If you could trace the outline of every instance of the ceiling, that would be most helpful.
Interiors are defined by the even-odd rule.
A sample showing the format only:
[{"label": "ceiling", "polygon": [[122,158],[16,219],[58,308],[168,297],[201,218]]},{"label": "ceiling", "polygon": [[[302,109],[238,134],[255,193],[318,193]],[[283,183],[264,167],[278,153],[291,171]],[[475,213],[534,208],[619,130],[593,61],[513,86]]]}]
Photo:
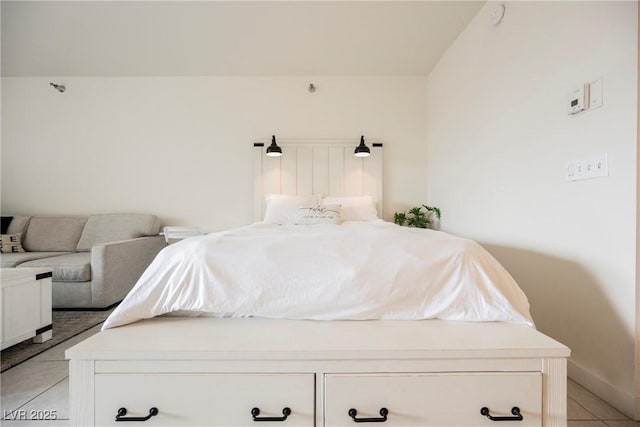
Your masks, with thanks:
[{"label": "ceiling", "polygon": [[242,75],[427,75],[437,61],[482,6],[483,1],[8,1],[2,0],[1,4],[1,76],[149,76]]}]

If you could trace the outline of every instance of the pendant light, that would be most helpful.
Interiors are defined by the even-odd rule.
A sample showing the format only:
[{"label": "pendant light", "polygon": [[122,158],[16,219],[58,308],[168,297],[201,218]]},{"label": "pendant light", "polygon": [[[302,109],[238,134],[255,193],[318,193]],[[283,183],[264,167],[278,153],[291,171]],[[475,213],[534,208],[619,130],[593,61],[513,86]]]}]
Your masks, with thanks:
[{"label": "pendant light", "polygon": [[365,143],[364,136],[361,136],[360,144],[355,148],[354,155],[357,157],[367,157],[371,155],[369,147],[367,147]]},{"label": "pendant light", "polygon": [[272,157],[277,157],[282,156],[282,149],[277,144],[275,135],[272,135],[272,140],[271,145],[267,147],[266,151],[266,155]]}]

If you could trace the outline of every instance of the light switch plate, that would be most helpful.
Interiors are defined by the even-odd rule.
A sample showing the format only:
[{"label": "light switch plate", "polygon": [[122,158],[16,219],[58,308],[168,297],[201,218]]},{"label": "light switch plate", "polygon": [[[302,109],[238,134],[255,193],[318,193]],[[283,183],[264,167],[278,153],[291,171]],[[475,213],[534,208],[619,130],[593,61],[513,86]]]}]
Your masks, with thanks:
[{"label": "light switch plate", "polygon": [[592,156],[587,158],[579,159],[575,159],[567,161],[564,174],[567,181],[573,181],[592,178],[605,177],[609,175],[608,170],[608,153],[603,153],[601,154]]},{"label": "light switch plate", "polygon": [[604,177],[608,176],[608,159],[607,152],[599,155],[593,156],[587,160],[590,169],[589,173],[589,177]]},{"label": "light switch plate", "polygon": [[589,82],[590,92],[590,101],[587,109],[592,109],[600,107],[603,105],[603,84],[602,77],[596,79]]}]

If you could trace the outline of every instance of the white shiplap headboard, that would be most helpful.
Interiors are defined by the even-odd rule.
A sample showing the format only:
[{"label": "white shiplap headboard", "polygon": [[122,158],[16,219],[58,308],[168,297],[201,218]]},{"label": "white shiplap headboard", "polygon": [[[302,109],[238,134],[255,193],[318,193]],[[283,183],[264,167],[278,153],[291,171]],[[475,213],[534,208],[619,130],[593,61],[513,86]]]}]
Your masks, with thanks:
[{"label": "white shiplap headboard", "polygon": [[321,194],[335,196],[356,196],[369,195],[374,197],[377,203],[378,216],[382,219],[383,205],[383,163],[381,143],[368,144],[371,150],[371,156],[362,158],[354,157],[354,151],[359,141],[315,141],[295,142],[277,141],[284,154],[280,157],[267,157],[264,150],[268,143],[260,142],[254,143],[254,221],[262,221],[264,209],[264,196],[269,193],[301,195]]}]

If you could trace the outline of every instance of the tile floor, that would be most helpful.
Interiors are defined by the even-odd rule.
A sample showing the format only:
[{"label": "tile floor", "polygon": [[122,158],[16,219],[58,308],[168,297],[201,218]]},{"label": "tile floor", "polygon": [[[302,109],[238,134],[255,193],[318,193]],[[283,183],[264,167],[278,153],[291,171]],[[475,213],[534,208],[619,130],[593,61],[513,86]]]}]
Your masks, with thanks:
[{"label": "tile floor", "polygon": [[[22,427],[69,426],[68,362],[63,358],[65,350],[99,331],[101,324],[40,354],[32,359],[5,372],[0,375],[0,413],[2,417],[0,425],[4,427]],[[568,386],[568,427],[640,427],[640,422],[634,422],[578,384],[569,379]],[[48,411],[56,411],[57,421],[18,420],[15,418],[24,414],[28,417],[32,411]]]},{"label": "tile floor", "polygon": [[[57,345],[22,364],[8,370],[0,375],[0,414],[2,418],[0,422],[1,427],[60,426],[70,426],[68,398],[69,400],[68,363],[64,357],[64,351],[70,347],[96,333],[100,330],[101,325],[97,325],[81,334]],[[29,419],[32,411],[56,411],[56,420],[25,420],[24,416]]]}]

